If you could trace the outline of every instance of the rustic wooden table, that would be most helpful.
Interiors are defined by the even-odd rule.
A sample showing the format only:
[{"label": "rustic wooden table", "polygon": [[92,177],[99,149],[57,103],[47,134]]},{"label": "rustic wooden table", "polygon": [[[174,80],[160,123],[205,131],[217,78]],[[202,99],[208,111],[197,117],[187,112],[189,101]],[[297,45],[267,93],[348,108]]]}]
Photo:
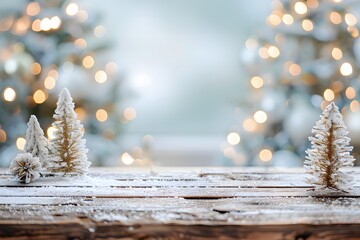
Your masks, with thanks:
[{"label": "rustic wooden table", "polygon": [[301,169],[290,170],[231,168],[155,168],[146,170],[125,168],[94,168],[88,176],[71,178],[50,177],[42,178],[33,183],[26,185],[15,182],[4,168],[0,170],[0,238],[21,239],[133,239],[292,239],[360,239],[360,168],[352,170],[356,180],[356,188],[349,194],[341,193],[329,196],[321,195],[314,196],[310,186],[304,182],[305,175]]}]

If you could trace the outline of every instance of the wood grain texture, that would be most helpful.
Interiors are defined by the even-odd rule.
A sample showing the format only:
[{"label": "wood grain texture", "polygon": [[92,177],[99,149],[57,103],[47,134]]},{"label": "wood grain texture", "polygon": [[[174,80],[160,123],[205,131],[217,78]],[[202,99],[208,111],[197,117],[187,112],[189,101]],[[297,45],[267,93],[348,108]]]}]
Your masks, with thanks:
[{"label": "wood grain texture", "polygon": [[331,192],[321,193],[311,191],[312,187],[304,182],[305,176],[301,169],[265,169],[255,168],[251,169],[241,168],[190,168],[120,169],[94,168],[87,178],[63,178],[49,176],[31,184],[25,185],[13,181],[5,169],[0,169],[0,239],[127,239],[254,239],[360,239],[360,168],[351,169],[355,179],[355,189],[348,194]]}]

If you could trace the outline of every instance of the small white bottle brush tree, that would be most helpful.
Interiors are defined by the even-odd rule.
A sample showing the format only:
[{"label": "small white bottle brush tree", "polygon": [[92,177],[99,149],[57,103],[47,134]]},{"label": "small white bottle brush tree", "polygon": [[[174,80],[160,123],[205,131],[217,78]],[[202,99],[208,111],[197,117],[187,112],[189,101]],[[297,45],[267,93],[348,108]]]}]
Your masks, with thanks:
[{"label": "small white bottle brush tree", "polygon": [[55,130],[54,135],[50,142],[51,164],[51,171],[64,173],[64,175],[68,173],[75,175],[82,175],[86,174],[91,163],[87,159],[87,155],[88,149],[86,149],[85,144],[86,140],[82,139],[83,135],[82,130],[83,126],[77,118],[77,114],[75,113],[73,100],[68,90],[65,87],[61,92],[57,103],[57,107],[53,116],[54,120],[52,126]]},{"label": "small white bottle brush tree", "polygon": [[307,155],[304,165],[306,172],[310,174],[310,176],[307,180],[308,183],[315,185],[317,189],[328,189],[344,191],[351,189],[352,181],[352,177],[348,174],[344,173],[340,169],[344,167],[352,167],[355,159],[349,152],[354,148],[349,145],[350,139],[347,135],[348,133],[346,126],[344,125],[343,118],[337,106],[333,103],[330,103],[323,112],[320,119],[313,128],[312,131],[313,136],[309,137],[312,147],[306,151]]},{"label": "small white bottle brush tree", "polygon": [[24,149],[25,152],[32,154],[33,157],[38,157],[41,164],[43,170],[47,170],[49,161],[49,155],[47,145],[48,145],[47,140],[44,135],[44,133],[36,117],[37,116],[31,115],[31,116],[27,125],[26,137],[26,143]]}]

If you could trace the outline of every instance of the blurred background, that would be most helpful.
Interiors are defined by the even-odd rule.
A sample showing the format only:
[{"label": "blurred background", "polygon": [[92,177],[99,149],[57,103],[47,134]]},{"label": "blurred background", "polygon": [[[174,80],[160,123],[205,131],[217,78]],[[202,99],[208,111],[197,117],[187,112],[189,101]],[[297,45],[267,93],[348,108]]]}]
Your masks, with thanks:
[{"label": "blurred background", "polygon": [[359,81],[360,57],[359,26],[360,2],[348,0],[275,0],[271,1],[211,0],[185,1],[146,0],[40,1],[13,0],[0,2],[0,166],[7,166],[14,156],[24,148],[26,124],[31,114],[36,114],[47,137],[52,138],[51,120],[59,92],[67,86],[74,99],[78,116],[84,125],[84,133],[93,166],[212,166],[301,166],[309,143],[307,139],[322,110],[330,102],[334,100],[342,112],[355,148],[354,154],[357,159],[360,145]]}]

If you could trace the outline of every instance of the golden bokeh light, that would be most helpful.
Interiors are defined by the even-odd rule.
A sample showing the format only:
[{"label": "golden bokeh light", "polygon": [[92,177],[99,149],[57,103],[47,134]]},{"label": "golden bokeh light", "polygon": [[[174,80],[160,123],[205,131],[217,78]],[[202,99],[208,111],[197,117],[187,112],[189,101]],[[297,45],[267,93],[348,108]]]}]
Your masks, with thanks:
[{"label": "golden bokeh light", "polygon": [[108,116],[107,110],[106,112],[104,109],[98,109],[96,113],[96,117],[99,122],[105,122],[107,120]]},{"label": "golden bokeh light", "polygon": [[274,14],[271,14],[268,18],[268,22],[272,25],[276,26],[280,24],[281,23],[281,19],[278,15]]},{"label": "golden bokeh light", "polygon": [[62,21],[61,20],[58,16],[55,16],[50,19],[50,24],[51,28],[55,30],[56,29],[58,29],[61,25]]},{"label": "golden bokeh light", "polygon": [[3,96],[5,101],[11,102],[15,100],[16,96],[16,93],[14,89],[9,87],[7,87],[3,92]]},{"label": "golden bokeh light", "polygon": [[41,30],[41,26],[40,28],[41,22],[41,20],[39,19],[37,19],[33,21],[32,26],[32,30],[36,32],[40,32]]},{"label": "golden bokeh light", "polygon": [[292,16],[289,14],[284,14],[282,18],[283,23],[287,25],[289,25],[293,24],[294,20],[293,16]]},{"label": "golden bokeh light", "polygon": [[74,45],[79,48],[84,49],[82,48],[86,48],[87,44],[86,40],[82,38],[79,38],[75,40]]},{"label": "golden bokeh light", "polygon": [[332,51],[332,57],[336,60],[340,60],[343,56],[342,50],[336,47],[334,47]]},{"label": "golden bokeh light", "polygon": [[266,59],[269,58],[268,49],[265,47],[261,47],[259,50],[259,55],[262,59]]},{"label": "golden bokeh light", "polygon": [[33,75],[37,75],[41,73],[41,65],[39,63],[35,62],[31,64],[30,70]]},{"label": "golden bokeh light", "polygon": [[305,14],[306,12],[307,14],[307,7],[305,3],[300,1],[299,1],[295,3],[294,8],[295,12],[301,15]]},{"label": "golden bokeh light", "polygon": [[236,145],[239,144],[241,139],[239,134],[235,132],[232,132],[228,134],[227,137],[227,142],[232,145]]},{"label": "golden bokeh light", "polygon": [[129,153],[125,152],[124,152],[121,157],[122,162],[126,165],[131,165],[134,161],[134,159]]},{"label": "golden bokeh light", "polygon": [[247,118],[249,119],[245,119],[243,123],[243,126],[244,130],[249,132],[253,132],[257,129],[257,125],[255,121],[251,118]]},{"label": "golden bokeh light", "polygon": [[347,13],[345,15],[345,21],[348,26],[355,26],[357,23],[357,19],[353,14]]},{"label": "golden bokeh light", "polygon": [[105,71],[101,70],[99,71],[97,71],[95,75],[95,80],[99,83],[104,83],[107,79],[107,73],[106,75]]},{"label": "golden bokeh light", "polygon": [[49,18],[45,18],[41,20],[40,25],[40,29],[43,31],[48,31],[52,28],[51,21]]},{"label": "golden bokeh light", "polygon": [[45,93],[41,90],[37,90],[33,95],[34,102],[38,104],[41,104],[45,102],[46,98],[46,97]]},{"label": "golden bokeh light", "polygon": [[255,88],[257,89],[262,87],[264,85],[264,81],[261,77],[257,76],[255,76],[251,78],[251,85]]},{"label": "golden bokeh light", "polygon": [[329,16],[330,17],[330,21],[334,24],[340,24],[342,21],[341,15],[337,12],[331,12]]},{"label": "golden bokeh light", "polygon": [[93,67],[94,63],[94,58],[91,56],[85,56],[83,59],[82,63],[84,67],[88,69],[92,67]]},{"label": "golden bokeh light", "polygon": [[27,15],[31,16],[35,16],[40,13],[41,8],[40,7],[39,3],[35,2],[30,2],[32,3],[29,3],[26,9],[26,11]]},{"label": "golden bokeh light", "polygon": [[56,128],[51,126],[47,129],[47,135],[48,139],[54,139],[55,138],[55,134]]},{"label": "golden bokeh light", "polygon": [[304,19],[302,22],[302,28],[306,31],[312,31],[314,27],[312,21],[308,19]]},{"label": "golden bokeh light", "polygon": [[125,120],[130,121],[136,118],[136,110],[134,108],[130,107],[129,107],[125,109],[123,115]]},{"label": "golden bokeh light", "polygon": [[350,110],[353,112],[358,112],[360,107],[360,105],[358,101],[357,100],[353,100],[352,102],[351,100],[350,106]]},{"label": "golden bokeh light", "polygon": [[353,69],[351,64],[347,62],[346,62],[342,64],[340,68],[340,73],[344,76],[348,76],[352,74],[353,73]]},{"label": "golden bokeh light", "polygon": [[293,63],[289,65],[289,70],[288,68],[289,73],[293,76],[298,76],[301,72],[301,67],[297,64]]},{"label": "golden bokeh light", "polygon": [[259,154],[259,157],[261,161],[267,162],[271,160],[272,158],[272,152],[268,149],[262,149]]},{"label": "golden bokeh light", "polygon": [[254,113],[254,120],[258,123],[262,123],[266,122],[267,118],[267,114],[263,111],[258,111]]},{"label": "golden bokeh light", "polygon": [[66,8],[65,12],[66,12],[67,15],[72,16],[76,15],[78,13],[79,9],[78,5],[75,3],[70,3]]},{"label": "golden bokeh light", "polygon": [[6,132],[2,129],[0,129],[0,143],[4,143],[6,141],[7,137],[7,136]]},{"label": "golden bokeh light", "polygon": [[306,3],[308,7],[314,9],[318,7],[319,5],[318,0],[307,0],[307,2]]},{"label": "golden bokeh light", "polygon": [[352,99],[356,97],[356,92],[354,88],[352,87],[348,87],[345,92],[345,94],[348,99]]},{"label": "golden bokeh light", "polygon": [[327,101],[331,101],[334,100],[335,96],[334,91],[330,89],[327,89],[325,90],[323,95],[325,100]]},{"label": "golden bokeh light", "polygon": [[24,149],[26,142],[25,138],[19,137],[18,139],[17,137],[16,144],[17,148],[20,150],[24,150]]},{"label": "golden bokeh light", "polygon": [[78,107],[79,108],[75,108],[75,111],[77,115],[77,118],[81,121],[82,121],[86,118],[87,114],[84,108]]},{"label": "golden bokeh light", "polygon": [[49,90],[53,89],[55,87],[56,83],[56,82],[55,78],[51,76],[47,76],[45,80],[44,81],[44,87]]},{"label": "golden bokeh light", "polygon": [[278,48],[274,46],[270,46],[268,49],[268,55],[273,58],[275,58],[279,56],[280,54],[280,52]]}]

